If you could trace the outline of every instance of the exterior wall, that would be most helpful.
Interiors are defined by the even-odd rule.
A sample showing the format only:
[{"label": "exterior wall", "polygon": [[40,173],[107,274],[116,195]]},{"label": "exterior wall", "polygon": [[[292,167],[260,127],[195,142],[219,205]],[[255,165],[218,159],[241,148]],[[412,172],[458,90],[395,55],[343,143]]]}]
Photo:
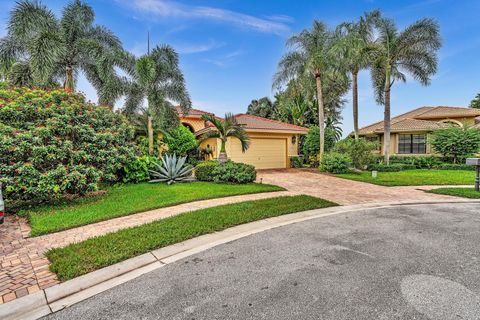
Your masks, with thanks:
[{"label": "exterior wall", "polygon": [[451,121],[455,123],[457,123],[463,126],[463,125],[472,126],[475,124],[475,118],[473,117],[467,117],[469,118],[461,117],[452,117],[454,118],[438,119],[433,120],[431,121],[440,122],[446,122]]},{"label": "exterior wall", "polygon": [[[430,133],[414,131],[408,131],[410,132],[404,131],[406,132],[392,133],[391,132],[390,141],[390,155],[407,156],[416,156],[429,155],[433,154],[433,151],[431,146],[428,142],[430,138]],[[402,134],[427,134],[426,153],[424,154],[400,154],[398,149],[399,135]],[[384,156],[384,150],[383,135],[381,135],[380,140],[381,146],[381,150],[380,154]]]},{"label": "exterior wall", "polygon": [[180,122],[185,123],[186,123],[192,126],[194,130],[194,132],[198,131],[204,128],[205,128],[205,123],[202,119],[198,118],[186,118],[182,117],[181,119],[180,117]]}]

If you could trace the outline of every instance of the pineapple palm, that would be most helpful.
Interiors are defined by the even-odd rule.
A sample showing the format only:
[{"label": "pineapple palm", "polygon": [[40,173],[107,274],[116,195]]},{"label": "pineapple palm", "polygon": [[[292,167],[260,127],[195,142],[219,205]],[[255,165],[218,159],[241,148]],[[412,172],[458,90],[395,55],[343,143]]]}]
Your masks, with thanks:
[{"label": "pineapple palm", "polygon": [[250,144],[250,140],[242,124],[239,124],[233,114],[227,113],[224,118],[225,119],[221,120],[212,115],[203,115],[202,119],[209,122],[213,125],[215,129],[206,133],[201,136],[200,141],[203,141],[210,138],[217,138],[221,140],[221,146],[219,156],[218,158],[219,162],[224,163],[228,160],[225,147],[227,141],[229,137],[238,139],[240,141],[243,153],[248,149]]}]

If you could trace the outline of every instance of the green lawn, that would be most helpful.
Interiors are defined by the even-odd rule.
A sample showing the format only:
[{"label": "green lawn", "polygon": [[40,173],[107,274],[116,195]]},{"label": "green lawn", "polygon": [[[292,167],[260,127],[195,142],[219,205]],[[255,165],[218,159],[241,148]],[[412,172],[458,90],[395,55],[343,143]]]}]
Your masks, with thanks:
[{"label": "green lawn", "polygon": [[337,204],[325,200],[304,195],[280,197],[230,204],[194,211],[163,219],[155,222],[89,239],[82,242],[69,245],[63,248],[50,249],[46,254],[51,263],[50,270],[56,273],[61,280],[67,280],[98,269],[102,268],[156,249],[180,242],[191,238],[225,229],[237,225],[276,216],[313,209],[333,206]]},{"label": "green lawn", "polygon": [[473,188],[441,188],[437,189],[434,189],[426,191],[428,192],[438,194],[448,195],[453,196],[476,199],[480,199],[480,192],[475,191]]},{"label": "green lawn", "polygon": [[377,178],[373,178],[371,172],[340,174],[336,175],[337,177],[386,186],[409,186],[432,185],[469,185],[474,183],[475,171],[451,170],[418,170],[409,170],[397,172],[378,172]]},{"label": "green lawn", "polygon": [[220,184],[204,182],[195,182],[191,183],[181,183],[172,185],[148,183],[125,185],[109,189],[107,194],[98,197],[84,198],[59,205],[50,204],[19,213],[28,216],[32,228],[31,235],[36,236],[76,227],[152,209],[180,204],[199,200],[246,194],[286,190],[280,187],[264,184]]}]

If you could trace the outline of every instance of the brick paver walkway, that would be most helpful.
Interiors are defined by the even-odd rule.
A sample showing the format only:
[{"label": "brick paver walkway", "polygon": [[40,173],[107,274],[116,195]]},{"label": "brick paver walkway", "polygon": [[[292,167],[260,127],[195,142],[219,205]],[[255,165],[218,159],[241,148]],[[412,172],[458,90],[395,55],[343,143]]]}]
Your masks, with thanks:
[{"label": "brick paver walkway", "polygon": [[373,202],[420,201],[439,201],[458,200],[459,198],[423,193],[416,187],[385,187],[341,179],[309,171],[293,170],[275,170],[263,171],[258,174],[258,180],[267,183],[279,185],[284,187],[289,191],[237,196],[193,202],[176,206],[158,209],[106,221],[34,238],[28,238],[30,228],[23,218],[7,217],[6,223],[0,226],[0,304],[4,303],[53,285],[59,282],[55,275],[48,270],[49,263],[44,254],[48,249],[62,246],[129,227],[136,226],[185,212],[230,203],[260,199],[283,195],[306,194],[323,198],[342,204],[353,204]]}]

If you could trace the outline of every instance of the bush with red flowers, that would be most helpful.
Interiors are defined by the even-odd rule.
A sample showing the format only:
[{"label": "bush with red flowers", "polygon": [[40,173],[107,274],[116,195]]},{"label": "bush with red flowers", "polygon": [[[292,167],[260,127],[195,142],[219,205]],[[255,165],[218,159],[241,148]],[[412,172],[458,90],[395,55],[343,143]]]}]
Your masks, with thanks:
[{"label": "bush with red flowers", "polygon": [[99,183],[112,183],[118,181],[122,167],[134,158],[133,129],[122,115],[111,111],[108,107],[97,106],[86,101],[81,94],[55,90],[48,91],[25,88],[0,89],[0,180],[3,184],[5,199],[39,202],[51,200],[67,194],[81,195],[98,189]]}]

